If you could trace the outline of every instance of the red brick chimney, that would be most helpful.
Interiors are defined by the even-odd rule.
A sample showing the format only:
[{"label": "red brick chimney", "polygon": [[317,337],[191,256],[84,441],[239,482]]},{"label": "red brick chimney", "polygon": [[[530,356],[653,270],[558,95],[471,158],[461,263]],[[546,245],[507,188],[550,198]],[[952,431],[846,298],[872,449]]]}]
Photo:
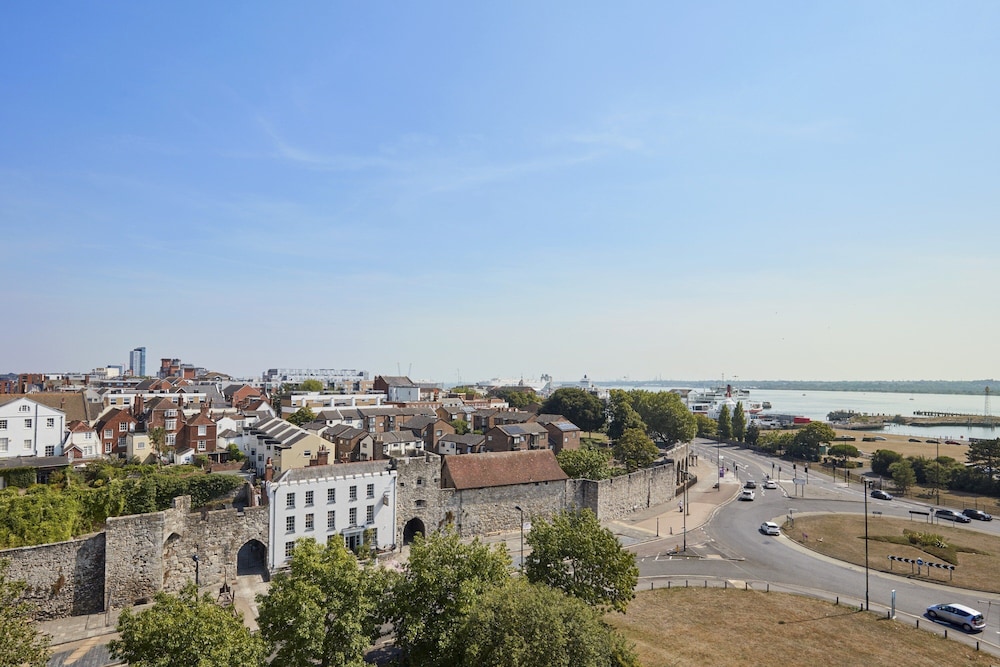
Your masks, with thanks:
[{"label": "red brick chimney", "polygon": [[272,459],[268,457],[265,468],[264,479],[265,482],[272,482],[274,473]]}]

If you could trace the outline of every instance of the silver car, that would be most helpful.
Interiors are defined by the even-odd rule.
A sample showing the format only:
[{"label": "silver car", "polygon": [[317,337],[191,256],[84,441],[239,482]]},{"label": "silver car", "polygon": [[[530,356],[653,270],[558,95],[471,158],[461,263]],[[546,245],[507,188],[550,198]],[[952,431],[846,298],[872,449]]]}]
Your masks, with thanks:
[{"label": "silver car", "polygon": [[765,522],[760,525],[759,531],[766,535],[781,535],[780,528],[776,523],[772,522]]},{"label": "silver car", "polygon": [[967,632],[980,631],[985,628],[984,616],[979,612],[962,604],[952,603],[932,605],[925,610],[929,618],[934,620],[939,619],[960,627]]}]

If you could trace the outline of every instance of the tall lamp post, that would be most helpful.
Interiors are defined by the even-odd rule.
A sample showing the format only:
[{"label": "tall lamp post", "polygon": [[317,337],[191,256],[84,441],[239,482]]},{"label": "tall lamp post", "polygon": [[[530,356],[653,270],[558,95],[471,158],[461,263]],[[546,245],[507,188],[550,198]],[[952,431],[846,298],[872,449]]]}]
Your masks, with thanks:
[{"label": "tall lamp post", "polygon": [[200,559],[197,553],[194,553],[191,557],[195,564],[196,570],[196,586],[200,587]]},{"label": "tall lamp post", "polygon": [[940,505],[940,483],[939,440],[935,439],[936,446],[935,473],[936,505]]},{"label": "tall lamp post", "polygon": [[868,501],[870,481],[865,480],[864,497],[865,527],[865,577],[866,581],[865,600],[865,610],[869,610],[869,538],[868,523],[869,519],[868,512]]},{"label": "tall lamp post", "polygon": [[683,496],[684,500],[682,517],[683,525],[682,531],[683,533],[683,550],[686,554],[686,517],[689,512],[688,494],[689,480],[689,473],[688,468],[690,455],[689,452],[685,458]]},{"label": "tall lamp post", "polygon": [[524,510],[519,506],[515,506],[515,508],[520,514],[520,570],[523,574],[524,568]]}]

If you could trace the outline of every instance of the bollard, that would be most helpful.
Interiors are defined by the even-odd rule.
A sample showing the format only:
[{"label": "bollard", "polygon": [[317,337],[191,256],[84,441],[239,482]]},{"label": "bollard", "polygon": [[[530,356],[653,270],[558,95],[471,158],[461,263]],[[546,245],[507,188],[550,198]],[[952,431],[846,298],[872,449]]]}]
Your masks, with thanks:
[{"label": "bollard", "polygon": [[770,593],[769,592],[769,583],[768,581],[767,586],[766,592]]},{"label": "bollard", "polygon": [[748,591],[748,584],[749,583],[745,582],[745,591]]},{"label": "bollard", "polygon": [[[724,590],[727,590],[728,588],[728,580],[725,580],[724,583]],[[706,583],[706,588],[707,586],[707,581]]]},{"label": "bollard", "polygon": [[948,631],[946,628],[944,631],[944,638],[947,639],[948,637]]},{"label": "bollard", "polygon": [[685,587],[688,587],[688,580],[685,580]]},{"label": "bollard", "polygon": [[671,587],[671,582],[672,581],[668,580],[668,591]]},{"label": "bollard", "polygon": [[707,578],[704,582],[704,588],[708,589],[707,588]]},{"label": "bollard", "polygon": [[651,591],[654,590],[654,584],[651,580],[650,585],[650,589]]},{"label": "bollard", "polygon": [[888,609],[886,612],[886,616],[887,620],[891,619],[891,613]]},{"label": "bollard", "polygon": [[838,605],[839,607],[839,596],[837,596],[836,599],[835,605]]},{"label": "bollard", "polygon": [[976,644],[976,651],[979,652],[980,650],[980,643],[977,639]]},{"label": "bollard", "polygon": [[916,619],[916,628],[919,629],[919,628],[920,618]]}]

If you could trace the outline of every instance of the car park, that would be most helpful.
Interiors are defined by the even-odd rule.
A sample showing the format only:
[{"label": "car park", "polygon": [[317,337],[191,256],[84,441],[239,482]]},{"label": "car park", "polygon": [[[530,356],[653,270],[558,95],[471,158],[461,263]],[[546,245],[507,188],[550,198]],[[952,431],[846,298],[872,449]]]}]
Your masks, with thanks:
[{"label": "car park", "polygon": [[776,523],[767,521],[761,524],[759,530],[762,533],[766,535],[780,535],[780,527]]},{"label": "car park", "polygon": [[977,509],[967,508],[962,511],[962,514],[969,518],[978,520],[983,521],[992,521],[993,517],[989,514],[983,511]]},{"label": "car park", "polygon": [[871,497],[873,498],[885,500],[892,500],[893,496],[887,492],[879,489],[874,489],[876,490],[871,491]]},{"label": "car park", "polygon": [[933,620],[939,619],[960,627],[967,632],[980,631],[985,628],[985,620],[983,614],[965,605],[954,603],[932,605],[926,609],[927,616]]},{"label": "car park", "polygon": [[745,488],[741,490],[738,500],[743,501],[753,501],[755,498],[755,492],[751,489]]},{"label": "car park", "polygon": [[768,479],[764,484],[763,487],[766,489],[777,489],[778,487],[777,483],[773,480]]},{"label": "car park", "polygon": [[952,521],[958,523],[970,523],[971,519],[958,511],[950,509],[939,509],[935,511],[934,516],[939,519]]}]

